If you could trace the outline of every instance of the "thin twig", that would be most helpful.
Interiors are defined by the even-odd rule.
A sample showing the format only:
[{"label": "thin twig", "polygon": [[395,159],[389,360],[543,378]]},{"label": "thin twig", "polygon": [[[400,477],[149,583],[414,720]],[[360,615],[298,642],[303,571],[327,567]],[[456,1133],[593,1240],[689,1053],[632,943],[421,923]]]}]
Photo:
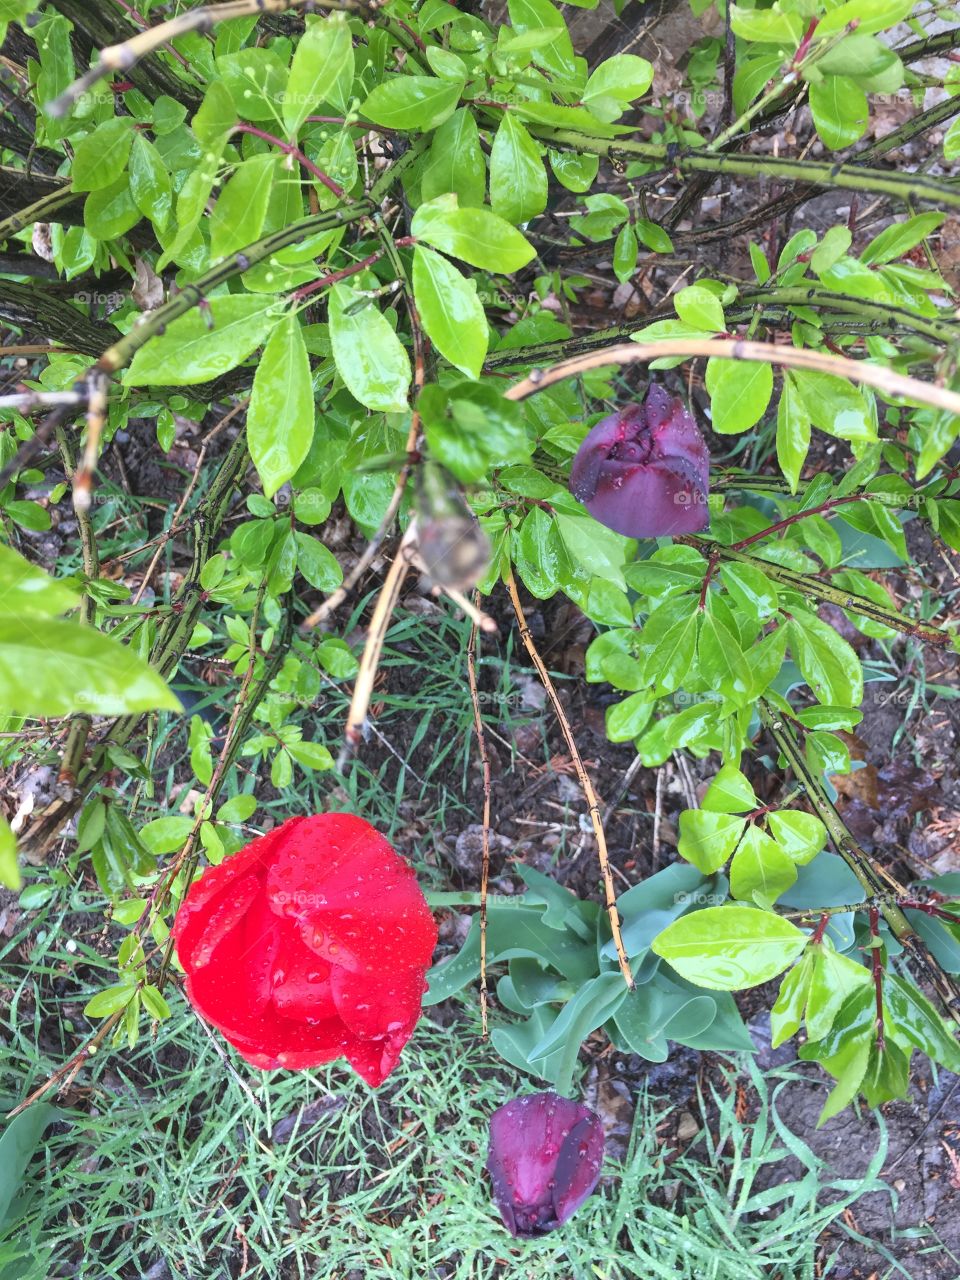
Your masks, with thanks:
[{"label": "thin twig", "polygon": [[161,536],[158,546],[131,601],[131,606],[139,603],[159,562],[169,536],[180,527],[177,523],[185,508],[198,482],[209,446],[215,438],[250,402],[246,397],[229,411],[205,438],[195,464],[193,474],[171,520],[171,524],[166,536]]},{"label": "thin twig", "polygon": [[[143,58],[172,40],[193,31],[207,32],[219,22],[266,12],[281,13],[290,9],[303,7],[307,0],[229,0],[225,3],[190,10],[154,27],[148,28],[118,45],[108,46],[100,51],[99,60],[57,97],[45,106],[48,116],[60,117],[67,114],[80,97],[101,80],[116,72],[129,70]],[[327,8],[351,8],[360,6],[331,4],[328,0],[311,0],[312,4]],[[371,2],[366,8],[373,9],[376,3]]]},{"label": "thin twig", "polygon": [[520,600],[514,576],[510,570],[505,580],[519,625],[521,638],[551,701],[584,793],[598,848],[598,856],[605,894],[605,905],[621,971],[629,988],[634,988],[634,980],[623,944],[605,835],[596,794],[583,762],[572,731],[548,671],[534,643]]},{"label": "thin twig", "polygon": [[521,401],[567,378],[581,375],[591,370],[612,365],[649,362],[666,356],[715,357],[794,367],[835,375],[873,387],[892,397],[901,397],[960,416],[960,394],[875,365],[815,351],[759,342],[724,339],[669,339],[658,342],[622,344],[562,361],[547,368],[536,368],[504,394],[507,399]]}]

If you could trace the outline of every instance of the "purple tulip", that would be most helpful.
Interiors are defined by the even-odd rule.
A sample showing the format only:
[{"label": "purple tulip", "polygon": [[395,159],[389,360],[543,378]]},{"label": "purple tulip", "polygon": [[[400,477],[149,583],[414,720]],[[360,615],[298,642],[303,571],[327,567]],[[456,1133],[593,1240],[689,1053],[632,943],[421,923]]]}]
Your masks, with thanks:
[{"label": "purple tulip", "polygon": [[599,1117],[585,1106],[551,1091],[517,1098],[495,1110],[491,1118],[487,1168],[493,1183],[495,1200],[506,1227],[514,1237],[531,1237],[543,1234],[566,1222],[597,1186],[604,1150],[604,1134]]},{"label": "purple tulip", "polygon": [[569,489],[599,523],[630,538],[653,537],[701,531],[708,526],[709,453],[697,424],[680,399],[669,395],[659,384],[650,384],[644,404],[633,404],[602,420],[590,430],[573,461]]}]

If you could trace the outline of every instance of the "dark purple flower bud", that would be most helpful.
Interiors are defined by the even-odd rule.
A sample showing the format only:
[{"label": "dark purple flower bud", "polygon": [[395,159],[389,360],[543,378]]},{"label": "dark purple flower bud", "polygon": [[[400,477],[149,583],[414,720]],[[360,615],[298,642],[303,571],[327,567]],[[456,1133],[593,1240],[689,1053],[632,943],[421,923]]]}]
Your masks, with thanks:
[{"label": "dark purple flower bud", "polygon": [[574,459],[571,471],[570,490],[598,522],[617,532],[632,538],[664,536],[701,531],[708,526],[709,453],[695,420],[679,398],[671,397],[660,385],[652,383],[643,404],[633,404],[600,421],[587,435]]},{"label": "dark purple flower bud", "polygon": [[493,1183],[495,1199],[507,1230],[516,1237],[530,1237],[546,1233],[567,1221],[597,1186],[604,1152],[604,1134],[599,1117],[585,1106],[553,1092],[543,1092],[515,1099],[496,1110],[491,1117],[487,1168]]}]

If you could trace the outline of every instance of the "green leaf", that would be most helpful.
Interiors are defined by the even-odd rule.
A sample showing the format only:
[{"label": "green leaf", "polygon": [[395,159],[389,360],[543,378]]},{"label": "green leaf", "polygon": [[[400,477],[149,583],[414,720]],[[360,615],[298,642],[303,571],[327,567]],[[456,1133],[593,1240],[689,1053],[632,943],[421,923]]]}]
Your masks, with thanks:
[{"label": "green leaf", "polygon": [[735,602],[750,616],[757,621],[765,621],[774,615],[778,609],[779,597],[775,584],[761,569],[749,564],[734,563],[723,565],[720,570],[720,577]]},{"label": "green leaf", "polygon": [[711,812],[703,810],[683,810],[680,815],[679,828],[678,853],[706,875],[713,874],[721,868],[734,851],[746,827],[746,820],[731,814]]},{"label": "green leaf", "polygon": [[476,282],[473,278],[466,278],[450,263],[437,252],[418,244],[414,253],[412,275],[415,301],[426,333],[443,356],[453,365],[472,378],[479,376],[487,352],[488,328],[483,307],[478,298]]},{"label": "green leaf", "polygon": [[511,112],[506,112],[495,135],[490,157],[490,188],[491,204],[495,213],[511,224],[525,223],[543,211],[547,202],[547,177],[539,149],[524,127]]},{"label": "green leaf", "polygon": [[771,831],[784,852],[796,863],[802,865],[811,861],[825,846],[828,832],[822,822],[815,815],[796,810],[784,810],[770,813],[766,818]]},{"label": "green leaf", "polygon": [[492,465],[529,462],[531,447],[520,408],[504,398],[494,386],[462,382],[447,390],[435,385],[428,385],[420,396],[419,405],[430,454],[465,484],[480,480]]},{"label": "green leaf", "polygon": [[805,947],[808,935],[789,921],[770,912],[739,905],[726,905],[693,912],[679,918],[656,937],[652,945],[653,951],[669,962],[684,978],[698,986],[731,991],[752,987],[769,980],[789,966]]},{"label": "green leaf", "polygon": [[343,581],[343,574],[337,559],[318,538],[298,531],[295,535],[297,550],[297,567],[305,579],[318,590],[325,592],[333,591]]},{"label": "green leaf", "polygon": [[619,118],[627,106],[645,93],[653,82],[654,66],[644,58],[629,54],[619,54],[601,62],[588,78],[582,94],[582,102],[602,120],[609,121]]},{"label": "green leaf", "polygon": [[159,856],[179,851],[192,832],[195,820],[189,816],[172,814],[152,820],[142,827],[138,834],[140,841],[149,852]]},{"label": "green leaf", "polygon": [[613,256],[614,273],[622,284],[631,279],[635,271],[638,254],[638,246],[636,234],[631,223],[625,223],[620,230],[615,241]]},{"label": "green leaf", "polygon": [[288,314],[274,329],[265,347],[254,377],[247,417],[247,432],[250,454],[262,482],[265,496],[270,497],[293,476],[307,455],[313,438],[315,418],[312,378],[301,326],[296,316]]},{"label": "green leaf", "polygon": [[0,614],[14,615],[53,616],[67,611],[79,605],[79,596],[73,585],[53,579],[42,569],[32,564],[12,548],[0,543]]},{"label": "green leaf", "polygon": [[94,130],[79,141],[76,146],[71,174],[72,187],[78,191],[91,191],[108,186],[117,181],[124,171],[134,136],[132,117],[112,117],[98,125]]},{"label": "green leaf", "polygon": [[747,430],[758,423],[767,409],[773,391],[773,376],[770,364],[731,360],[712,357],[707,361],[706,384],[711,397],[711,424],[714,431],[720,434],[736,434]]},{"label": "green leaf", "polygon": [[363,296],[344,285],[335,285],[330,292],[329,305],[330,338],[337,370],[354,398],[371,410],[402,411],[407,408],[407,396],[411,379],[411,370],[409,358],[398,337],[383,314]]},{"label": "green leaf", "polygon": [[0,813],[0,885],[15,892],[19,892],[22,885],[22,879],[17,862],[16,838],[7,820]]},{"label": "green leaf", "polygon": [[211,258],[215,260],[231,255],[258,239],[263,227],[271,190],[275,158],[272,154],[261,154],[252,157],[238,166],[233,175],[222,189],[209,220]]},{"label": "green leaf", "polygon": [[876,427],[863,394],[844,379],[836,376],[815,372],[790,370],[784,379],[797,392],[807,417],[820,429],[847,441],[876,441]]},{"label": "green leaf", "polygon": [[[276,127],[280,103],[285,101],[288,73],[287,62],[271,49],[259,47],[250,47],[216,54],[216,69],[230,95],[236,113],[247,121],[269,122]],[[308,42],[305,35],[298,48]]]},{"label": "green leaf", "polygon": [[587,573],[601,577],[622,589],[626,586],[622,568],[627,560],[630,540],[601,525],[590,516],[571,515],[559,510],[557,521],[564,545],[572,561]]},{"label": "green leaf", "polygon": [[705,330],[723,331],[727,328],[722,305],[719,299],[712,291],[701,285],[692,285],[679,290],[674,297],[674,307],[679,318],[693,327]]},{"label": "green leaf", "polygon": [[730,870],[730,884],[732,896],[741,900],[753,900],[758,906],[769,908],[797,879],[797,870],[794,863],[772,838],[755,826],[751,826],[744,835],[743,839],[732,860]]},{"label": "green leaf", "polygon": [[632,740],[639,736],[647,726],[652,716],[655,699],[647,693],[637,692],[618,703],[608,705],[605,715],[605,726],[608,739],[613,742],[623,742]]},{"label": "green leaf", "polygon": [[771,1010],[770,1019],[772,1048],[776,1048],[796,1033],[801,1025],[813,971],[814,956],[811,950],[807,950],[783,980],[776,1000]]},{"label": "green leaf", "polygon": [[860,260],[867,264],[879,264],[891,262],[903,256],[918,245],[942,225],[947,215],[936,211],[913,216],[902,222],[892,224],[886,228],[868,244],[860,255]]},{"label": "green leaf", "polygon": [[345,14],[333,13],[310,23],[295,49],[283,103],[283,122],[288,135],[294,138],[306,118],[326,101],[343,113],[349,108],[354,75],[354,54],[351,34]]},{"label": "green leaf", "polygon": [[844,76],[826,75],[823,79],[809,84],[809,103],[815,127],[825,146],[832,150],[839,150],[850,146],[861,138],[866,131],[869,118],[869,110],[866,95],[861,87],[852,80]]},{"label": "green leaf", "polygon": [[225,823],[244,823],[255,813],[258,806],[256,797],[252,794],[240,793],[224,802],[217,812],[217,821]]},{"label": "green leaf", "polygon": [[727,814],[750,812],[758,808],[760,803],[750,782],[740,770],[731,763],[722,766],[710,784],[702,800],[702,809],[712,812]]},{"label": "green leaf", "polygon": [[83,1011],[84,1015],[91,1018],[102,1018],[125,1009],[135,994],[136,990],[135,986],[129,983],[122,983],[107,987],[93,996],[85,1005]]},{"label": "green leaf", "polygon": [[140,212],[151,220],[158,229],[166,229],[173,214],[173,194],[169,174],[157,148],[141,134],[137,133],[133,141],[129,162],[129,183],[131,196]]},{"label": "green leaf", "polygon": [[807,683],[819,701],[826,705],[859,707],[863,696],[863,670],[855,652],[834,628],[811,613],[796,610],[787,625],[791,651]]},{"label": "green leaf", "polygon": [[515,32],[521,36],[529,32],[547,32],[552,34],[549,41],[534,48],[532,54],[534,62],[562,80],[573,77],[576,71],[572,42],[561,14],[548,0],[508,0],[510,21]]},{"label": "green leaf", "polygon": [[[0,1136],[0,1224],[4,1223],[25,1178],[28,1165],[38,1147],[47,1126],[60,1117],[61,1113],[49,1103],[38,1101],[6,1123]],[[25,1252],[21,1256],[26,1264],[22,1267],[14,1261],[11,1273],[25,1276],[38,1256],[29,1258]],[[17,1257],[12,1251],[5,1249],[5,1258]]]},{"label": "green leaf", "polygon": [[960,1048],[952,1024],[948,1024],[924,996],[907,980],[895,974],[888,974],[884,984],[884,993],[892,1014],[898,1038],[905,1039],[948,1070],[956,1073],[960,1072]]},{"label": "green leaf", "polygon": [[324,771],[334,768],[334,759],[328,748],[320,743],[302,741],[294,743],[287,744],[287,749],[290,755],[303,767],[311,770]]},{"label": "green leaf", "polygon": [[772,8],[761,10],[746,9],[732,3],[731,8],[731,28],[734,34],[746,40],[761,43],[783,44],[786,49],[793,49],[799,44],[803,34],[805,24],[801,14],[794,12],[782,12],[779,4],[775,4]]},{"label": "green leaf", "polygon": [[0,616],[0,708],[20,714],[47,717],[65,716],[81,710],[93,715],[115,715],[158,709],[181,711],[179,701],[156,671],[127,647],[92,627],[68,622],[17,616]]},{"label": "green leaf", "polygon": [[451,117],[442,123],[435,131],[421,181],[421,193],[424,203],[453,192],[462,206],[479,206],[483,204],[486,184],[486,161],[480,145],[478,128],[473,114],[466,108],[458,108]]},{"label": "green leaf", "polygon": [[163,1020],[171,1016],[171,1011],[169,1005],[163,995],[156,987],[146,983],[140,990],[140,994],[144,1007],[149,1015],[156,1020]]},{"label": "green leaf", "polygon": [[458,103],[463,87],[462,81],[415,75],[400,75],[389,78],[374,88],[360,108],[361,114],[375,124],[390,128],[416,132],[426,132],[437,127],[452,114]]},{"label": "green leaf", "polygon": [[532,260],[536,251],[515,227],[488,209],[458,208],[455,196],[446,196],[421,205],[412,219],[411,233],[418,239],[473,266],[503,274],[515,272]]},{"label": "green leaf", "polygon": [[215,378],[240,364],[265,340],[279,318],[273,310],[276,300],[272,295],[236,294],[214,297],[205,308],[196,308],[172,322],[163,333],[153,338],[137,352],[123,379],[126,386],[165,385],[179,386],[199,383]]},{"label": "green leaf", "polygon": [[123,235],[140,221],[142,215],[131,194],[128,177],[125,173],[114,183],[90,193],[84,204],[84,225],[87,231],[98,240],[113,240]]}]

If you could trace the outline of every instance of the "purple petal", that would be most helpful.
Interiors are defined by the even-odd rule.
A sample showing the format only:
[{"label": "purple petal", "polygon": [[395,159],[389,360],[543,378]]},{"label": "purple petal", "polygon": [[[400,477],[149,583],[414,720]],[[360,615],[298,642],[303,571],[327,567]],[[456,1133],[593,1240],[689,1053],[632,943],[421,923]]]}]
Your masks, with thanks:
[{"label": "purple petal", "polygon": [[588,433],[572,463],[570,487],[573,496],[583,503],[598,522],[628,537],[655,537],[702,531],[708,524],[709,453],[694,418],[678,398],[670,396],[661,385],[650,384],[643,406],[635,403],[602,420]]},{"label": "purple petal", "polygon": [[533,1236],[551,1230],[567,1219],[596,1186],[603,1149],[603,1132],[598,1118],[586,1107],[550,1091],[516,1099],[499,1108],[491,1118],[487,1168],[492,1180],[495,1200],[507,1229],[515,1236]]}]

